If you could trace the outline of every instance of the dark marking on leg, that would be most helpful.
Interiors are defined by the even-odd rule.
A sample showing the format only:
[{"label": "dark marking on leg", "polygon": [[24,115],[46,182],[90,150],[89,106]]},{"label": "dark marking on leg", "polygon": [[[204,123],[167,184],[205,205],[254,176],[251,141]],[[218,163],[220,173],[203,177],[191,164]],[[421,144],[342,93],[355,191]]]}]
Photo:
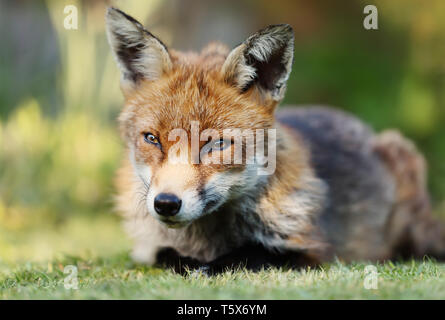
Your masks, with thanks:
[{"label": "dark marking on leg", "polygon": [[204,264],[197,260],[189,257],[183,257],[178,254],[174,249],[170,248],[164,248],[157,253],[156,259],[156,263],[161,266],[167,268],[171,268],[177,273],[184,275],[186,275],[188,270],[198,269]]},{"label": "dark marking on leg", "polygon": [[195,259],[188,257],[181,257],[173,248],[165,248],[158,253],[157,259],[157,263],[166,267],[171,267],[174,271],[183,275],[187,275],[187,270],[195,270],[203,272],[209,275],[216,275],[223,272],[243,268],[255,272],[273,267],[280,267],[292,269],[296,269],[308,267],[315,267],[319,265],[319,261],[313,258],[309,255],[303,252],[292,251],[278,252],[273,252],[260,245],[253,244],[241,247],[208,263],[202,263]]}]

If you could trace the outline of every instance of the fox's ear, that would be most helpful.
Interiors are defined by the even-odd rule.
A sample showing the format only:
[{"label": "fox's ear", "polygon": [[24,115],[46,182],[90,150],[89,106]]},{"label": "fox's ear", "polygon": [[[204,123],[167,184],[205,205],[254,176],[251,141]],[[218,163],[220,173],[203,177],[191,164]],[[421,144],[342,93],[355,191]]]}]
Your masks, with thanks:
[{"label": "fox's ear", "polygon": [[271,99],[277,102],[283,98],[287,80],[291,71],[293,59],[294,41],[293,31],[290,25],[284,24],[279,25],[272,25],[265,28],[252,35],[245,41],[231,51],[223,65],[222,70],[225,80],[234,85],[244,92],[253,86],[257,86],[261,93],[264,94],[266,99]]},{"label": "fox's ear", "polygon": [[156,80],[171,69],[172,63],[166,46],[157,38],[149,32],[137,21],[120,10],[113,8],[108,8],[106,16],[107,36],[122,75],[122,85],[124,90],[128,88],[134,88],[141,80]]}]

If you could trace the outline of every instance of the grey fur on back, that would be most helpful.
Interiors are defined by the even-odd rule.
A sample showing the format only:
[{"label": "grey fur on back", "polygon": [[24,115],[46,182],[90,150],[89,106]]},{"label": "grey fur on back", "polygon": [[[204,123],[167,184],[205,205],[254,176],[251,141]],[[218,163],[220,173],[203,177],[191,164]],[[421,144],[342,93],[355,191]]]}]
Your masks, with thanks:
[{"label": "grey fur on back", "polygon": [[395,181],[373,149],[374,132],[370,128],[354,117],[341,111],[327,108],[310,106],[312,107],[281,107],[277,113],[277,120],[284,125],[293,129],[301,136],[309,149],[311,154],[311,163],[315,170],[318,177],[325,181],[329,187],[328,196],[328,205],[319,218],[319,223],[328,242],[332,243],[335,254],[346,259],[371,259],[380,258],[388,255],[388,247],[385,243],[385,231],[395,199]]}]

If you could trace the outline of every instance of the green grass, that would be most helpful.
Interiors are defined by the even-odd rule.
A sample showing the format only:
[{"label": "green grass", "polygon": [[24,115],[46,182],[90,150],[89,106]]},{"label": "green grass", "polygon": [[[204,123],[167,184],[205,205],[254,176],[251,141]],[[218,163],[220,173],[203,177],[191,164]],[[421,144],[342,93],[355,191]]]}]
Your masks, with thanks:
[{"label": "green grass", "polygon": [[[229,272],[213,277],[193,274],[183,277],[166,270],[134,265],[125,253],[104,259],[86,259],[75,257],[70,257],[45,264],[28,264],[10,269],[3,269],[0,274],[0,299],[445,299],[445,266],[431,261],[378,265],[378,289],[365,289],[363,284],[365,276],[365,264],[344,265],[337,262],[317,270],[292,271],[275,269],[254,273],[245,271]],[[67,275],[63,271],[65,265],[75,265],[78,269],[79,288],[75,290],[64,289],[64,279]]]},{"label": "green grass", "polygon": [[[102,212],[110,211],[113,193],[112,180],[124,146],[118,136],[115,119],[122,106],[123,98],[119,89],[119,74],[106,41],[103,16],[105,3],[68,1],[79,8],[80,29],[75,32],[63,28],[63,1],[47,0],[48,11],[42,6],[22,7],[36,12],[36,16],[49,16],[54,28],[37,27],[34,33],[56,38],[57,63],[43,72],[14,67],[21,56],[13,50],[19,50],[8,27],[2,41],[6,59],[0,59],[0,191],[0,299],[48,298],[52,299],[163,298],[211,299],[215,298],[326,299],[341,298],[372,299],[445,298],[445,265],[427,261],[378,265],[379,281],[377,290],[366,290],[363,285],[366,263],[346,265],[334,263],[317,270],[294,271],[272,270],[254,274],[242,271],[211,278],[192,276],[182,277],[165,270],[134,265],[127,256],[131,246],[116,217]],[[436,3],[434,7],[405,6],[401,13],[398,3],[388,1],[380,4],[385,28],[376,33],[357,28],[357,6],[344,7],[344,14],[314,17],[327,23],[324,28],[304,28],[296,44],[294,70],[289,80],[286,103],[325,103],[349,110],[378,130],[395,127],[414,140],[427,158],[429,166],[429,183],[438,213],[445,218],[445,166],[443,76],[442,42],[445,30],[438,22],[445,21],[445,3]],[[158,10],[162,10],[161,1],[119,1],[118,7],[144,21],[152,21]],[[79,290],[64,289],[64,268],[67,264],[78,267]],[[167,24],[150,31],[174,40],[175,29]],[[35,47],[35,66],[47,52]],[[264,0],[255,4],[260,11],[269,9]],[[412,25],[418,13],[423,23]],[[17,20],[17,13],[7,13],[11,20]],[[249,30],[240,30],[240,34],[247,34]],[[283,7],[283,12],[292,7]]]},{"label": "green grass", "polygon": [[[167,270],[137,265],[132,262],[128,255],[131,244],[123,232],[118,219],[111,215],[99,215],[94,218],[81,216],[69,219],[57,227],[40,225],[26,230],[10,230],[0,227],[0,299],[445,299],[445,264],[440,264],[430,260],[395,263],[377,264],[378,278],[378,289],[364,289],[364,279],[369,275],[365,271],[366,263],[344,265],[338,262],[323,266],[319,269],[295,271],[274,269],[255,273],[240,270],[211,277],[192,273],[184,277]],[[64,274],[64,268],[69,265],[77,266],[78,273],[78,290],[67,290],[64,286],[64,281],[68,274]]]}]

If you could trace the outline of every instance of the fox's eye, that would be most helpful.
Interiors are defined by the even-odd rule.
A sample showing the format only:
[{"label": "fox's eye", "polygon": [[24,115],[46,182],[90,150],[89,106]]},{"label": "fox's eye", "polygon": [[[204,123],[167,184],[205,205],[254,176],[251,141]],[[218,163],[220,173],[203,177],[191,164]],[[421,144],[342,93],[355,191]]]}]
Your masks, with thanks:
[{"label": "fox's eye", "polygon": [[151,133],[144,133],[144,140],[149,143],[157,145],[159,145],[159,141],[158,138]]},{"label": "fox's eye", "polygon": [[232,141],[228,140],[221,139],[216,141],[212,144],[212,150],[223,150],[230,146]]}]

